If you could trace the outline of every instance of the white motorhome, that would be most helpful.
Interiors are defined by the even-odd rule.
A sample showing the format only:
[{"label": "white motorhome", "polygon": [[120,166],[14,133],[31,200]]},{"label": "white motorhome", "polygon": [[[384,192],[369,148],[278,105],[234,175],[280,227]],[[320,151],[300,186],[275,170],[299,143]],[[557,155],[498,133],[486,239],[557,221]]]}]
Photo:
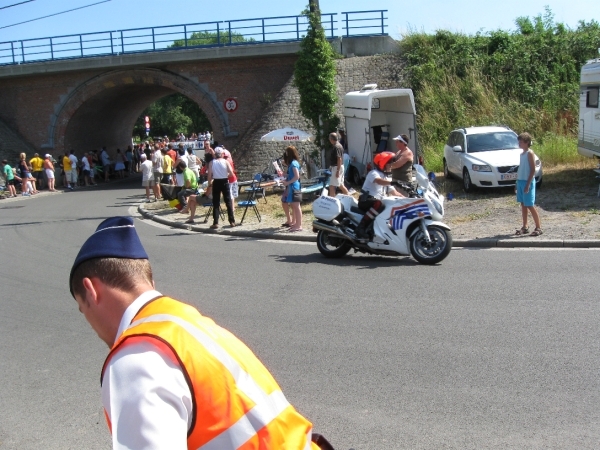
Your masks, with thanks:
[{"label": "white motorhome", "polygon": [[589,62],[582,67],[581,74],[581,78],[579,120],[578,153],[587,157],[595,157],[600,158],[600,110],[599,106],[600,92],[600,58]]},{"label": "white motorhome", "polygon": [[400,134],[406,134],[409,138],[409,146],[413,150],[416,162],[419,146],[417,135],[416,112],[413,93],[411,89],[400,89],[378,90],[376,84],[367,84],[359,91],[350,92],[345,95],[343,101],[343,109],[348,150],[351,160],[351,164],[347,174],[348,179],[354,183],[360,185],[373,158],[373,154],[387,150],[396,152],[396,147],[392,138]]}]

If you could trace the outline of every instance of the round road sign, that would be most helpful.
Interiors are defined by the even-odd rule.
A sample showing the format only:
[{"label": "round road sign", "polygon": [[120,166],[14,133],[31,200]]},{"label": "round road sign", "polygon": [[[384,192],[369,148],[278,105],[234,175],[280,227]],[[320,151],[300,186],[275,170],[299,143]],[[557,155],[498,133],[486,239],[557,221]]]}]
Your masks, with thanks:
[{"label": "round road sign", "polygon": [[234,98],[229,98],[224,101],[224,106],[227,112],[234,112],[236,111],[238,107],[238,103],[236,99]]}]

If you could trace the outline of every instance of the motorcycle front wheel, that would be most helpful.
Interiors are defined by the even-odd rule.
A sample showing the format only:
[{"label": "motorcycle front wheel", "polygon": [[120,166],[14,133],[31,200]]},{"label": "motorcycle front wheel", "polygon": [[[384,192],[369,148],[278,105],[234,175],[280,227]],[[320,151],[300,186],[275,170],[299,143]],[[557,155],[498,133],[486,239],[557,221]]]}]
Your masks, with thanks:
[{"label": "motorcycle front wheel", "polygon": [[420,229],[410,238],[410,248],[412,256],[420,263],[429,265],[438,263],[447,257],[451,250],[452,246],[452,237],[450,231],[435,225],[432,225],[427,227],[432,243],[428,243],[422,230]]},{"label": "motorcycle front wheel", "polygon": [[322,255],[328,258],[340,258],[347,254],[351,250],[351,245],[349,241],[323,230],[319,230],[317,234],[317,246]]}]

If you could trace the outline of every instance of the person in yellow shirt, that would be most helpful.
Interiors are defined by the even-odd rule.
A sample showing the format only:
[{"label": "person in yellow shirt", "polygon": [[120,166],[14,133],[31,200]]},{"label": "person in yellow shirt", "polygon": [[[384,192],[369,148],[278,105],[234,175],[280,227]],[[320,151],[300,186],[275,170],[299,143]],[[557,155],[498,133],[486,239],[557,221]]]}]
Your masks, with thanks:
[{"label": "person in yellow shirt", "polygon": [[163,173],[162,184],[172,184],[172,177],[173,161],[167,152],[166,148],[163,148],[160,150],[163,156]]},{"label": "person in yellow shirt", "polygon": [[63,171],[65,175],[64,181],[67,189],[72,190],[73,190],[73,188],[70,183],[70,176],[72,169],[72,164],[70,159],[69,158],[68,154],[64,154],[62,162],[63,162]]},{"label": "person in yellow shirt", "polygon": [[44,175],[43,168],[43,159],[39,157],[39,153],[35,153],[33,158],[29,162],[32,172],[33,177],[36,179],[36,184],[38,189],[43,189],[44,180],[43,173]]}]

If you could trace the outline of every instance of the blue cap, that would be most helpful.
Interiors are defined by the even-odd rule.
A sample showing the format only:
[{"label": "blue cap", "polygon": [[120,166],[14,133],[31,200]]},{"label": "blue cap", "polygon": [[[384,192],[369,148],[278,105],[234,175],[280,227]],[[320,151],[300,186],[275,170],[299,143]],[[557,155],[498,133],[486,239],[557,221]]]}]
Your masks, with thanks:
[{"label": "blue cap", "polygon": [[77,256],[70,272],[69,285],[71,293],[74,296],[73,290],[71,285],[74,271],[80,264],[88,260],[98,258],[149,259],[147,254],[138,236],[132,219],[128,217],[113,217],[105,220],[98,226],[94,234],[88,238],[81,248]]}]

